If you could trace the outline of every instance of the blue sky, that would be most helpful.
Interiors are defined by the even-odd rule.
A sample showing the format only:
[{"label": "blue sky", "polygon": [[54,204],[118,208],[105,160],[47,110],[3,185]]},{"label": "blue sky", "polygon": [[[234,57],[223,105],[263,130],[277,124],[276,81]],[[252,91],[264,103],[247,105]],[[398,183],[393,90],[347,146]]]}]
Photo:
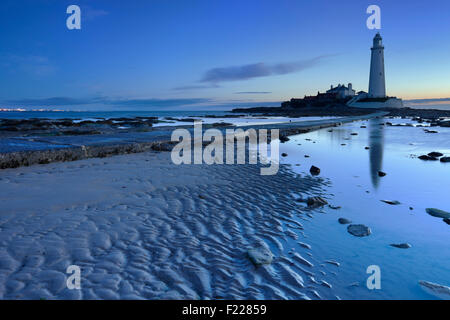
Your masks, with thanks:
[{"label": "blue sky", "polygon": [[[0,107],[51,108],[85,110],[169,110],[224,109],[241,106],[276,104],[280,101],[324,91],[332,84],[352,82],[356,90],[367,90],[369,72],[370,48],[375,31],[366,28],[366,9],[371,3],[381,6],[382,33],[385,49],[387,94],[407,99],[450,98],[450,1],[370,1],[352,0],[330,1],[270,0],[132,0],[128,1],[98,0],[85,1],[79,0],[3,0],[0,5],[1,46],[0,51]],[[82,30],[68,30],[66,26],[66,8],[73,3],[81,7]]]}]

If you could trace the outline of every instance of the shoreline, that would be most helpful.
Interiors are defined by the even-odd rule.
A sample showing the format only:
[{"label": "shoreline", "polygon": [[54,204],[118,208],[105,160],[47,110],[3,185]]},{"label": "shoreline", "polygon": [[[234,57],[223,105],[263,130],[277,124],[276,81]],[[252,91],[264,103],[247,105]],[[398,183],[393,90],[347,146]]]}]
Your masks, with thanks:
[{"label": "shoreline", "polygon": [[[121,154],[138,153],[151,150],[158,151],[170,151],[173,145],[170,139],[171,132],[180,127],[172,126],[170,127],[159,127],[152,131],[143,133],[133,132],[128,133],[96,135],[67,136],[57,137],[12,137],[3,139],[2,144],[29,144],[28,148],[32,149],[36,146],[37,150],[22,150],[6,152],[0,152],[0,169],[13,168],[38,164],[46,164],[58,162],[74,161],[91,158],[102,158]],[[251,125],[244,127],[245,131],[249,128],[262,129],[280,129],[280,135],[286,136],[313,131],[324,128],[338,126],[344,123],[385,115],[385,113],[377,112],[362,116],[353,116],[333,119],[260,125]],[[217,128],[221,130],[235,128],[234,126],[224,125],[219,126],[214,124],[203,126],[206,128]],[[181,126],[181,128],[192,129],[188,126]],[[0,150],[7,148],[0,145]]]}]

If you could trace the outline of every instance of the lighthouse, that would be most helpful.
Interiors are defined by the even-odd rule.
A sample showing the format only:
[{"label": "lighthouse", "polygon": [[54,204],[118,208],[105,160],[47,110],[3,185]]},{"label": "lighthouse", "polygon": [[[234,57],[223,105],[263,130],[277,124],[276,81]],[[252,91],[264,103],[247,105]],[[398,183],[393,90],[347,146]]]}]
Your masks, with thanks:
[{"label": "lighthouse", "polygon": [[369,90],[368,94],[369,98],[385,98],[386,96],[385,82],[384,61],[384,48],[382,44],[382,38],[378,32],[373,39],[373,46],[371,49],[371,64],[370,69]]}]

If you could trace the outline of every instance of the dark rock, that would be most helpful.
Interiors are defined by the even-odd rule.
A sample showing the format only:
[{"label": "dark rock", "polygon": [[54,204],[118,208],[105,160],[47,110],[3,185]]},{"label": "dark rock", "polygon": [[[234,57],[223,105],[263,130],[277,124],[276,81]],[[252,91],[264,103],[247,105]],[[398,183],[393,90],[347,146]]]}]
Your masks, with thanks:
[{"label": "dark rock", "polygon": [[281,153],[282,157],[287,157],[289,155],[286,153],[282,153],[282,155]]},{"label": "dark rock", "polygon": [[365,149],[365,150],[369,150],[371,148],[366,146]]},{"label": "dark rock", "polygon": [[386,176],[386,173],[382,171],[378,171],[378,175],[379,177],[383,177]]},{"label": "dark rock", "polygon": [[443,221],[448,224],[450,225],[450,218],[444,218]]},{"label": "dark rock", "polygon": [[280,142],[282,143],[286,142],[290,140],[287,136],[283,135],[282,134],[279,138]]},{"label": "dark rock", "polygon": [[402,243],[398,244],[391,244],[389,245],[397,248],[406,249],[411,248],[411,245],[408,243]]},{"label": "dark rock", "polygon": [[427,156],[438,158],[443,156],[443,154],[439,152],[431,152],[427,154],[429,155]]},{"label": "dark rock", "polygon": [[172,151],[173,147],[173,144],[171,143],[157,143],[153,145],[152,145],[151,149],[155,151]]},{"label": "dark rock", "polygon": [[341,206],[338,206],[328,205],[328,207],[334,210],[336,210],[341,209]]},{"label": "dark rock", "polygon": [[257,266],[265,264],[269,264],[271,263],[273,259],[273,255],[268,246],[264,244],[263,244],[258,245],[258,246],[247,251],[247,255],[252,263]]},{"label": "dark rock", "polygon": [[427,161],[434,161],[438,160],[437,158],[427,155],[422,155],[418,157],[419,159]]},{"label": "dark rock", "polygon": [[306,158],[307,158],[311,157],[308,155],[303,156]]},{"label": "dark rock", "polygon": [[440,162],[446,163],[450,162],[450,157],[442,157],[441,159],[440,157]]},{"label": "dark rock", "polygon": [[309,197],[306,202],[307,202],[308,207],[316,208],[317,207],[321,207],[328,204],[328,202],[323,198],[319,196],[314,196],[316,197]]},{"label": "dark rock", "polygon": [[359,134],[355,132],[350,134],[353,136],[355,136]]},{"label": "dark rock", "polygon": [[426,211],[429,215],[440,218],[449,219],[450,219],[450,213],[439,209],[433,208],[427,208]]},{"label": "dark rock", "polygon": [[319,175],[320,173],[320,168],[317,167],[313,165],[312,167],[311,165],[310,172],[313,175]]},{"label": "dark rock", "polygon": [[381,201],[388,204],[393,205],[397,205],[401,204],[399,201],[395,200],[379,200]]},{"label": "dark rock", "polygon": [[340,224],[348,224],[352,223],[352,221],[345,218],[339,218],[338,221]]},{"label": "dark rock", "polygon": [[371,233],[371,229],[368,227],[362,224],[352,224],[348,226],[347,231],[351,234],[355,236],[360,237],[369,236]]}]

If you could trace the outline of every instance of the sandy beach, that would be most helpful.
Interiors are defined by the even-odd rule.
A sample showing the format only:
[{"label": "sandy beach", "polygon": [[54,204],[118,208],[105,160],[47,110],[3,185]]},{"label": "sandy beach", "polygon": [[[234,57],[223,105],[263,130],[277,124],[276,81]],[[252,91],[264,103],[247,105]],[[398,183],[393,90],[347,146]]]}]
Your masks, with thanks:
[{"label": "sandy beach", "polygon": [[[403,162],[408,160],[419,176],[423,175],[424,162],[410,155],[412,151],[418,155],[433,147],[450,153],[450,146],[445,144],[448,129],[442,128],[433,146],[422,127],[385,127],[385,118],[348,123],[340,127],[291,136],[288,142],[280,145],[280,152],[286,152],[276,176],[261,176],[259,165],[173,165],[169,152],[147,152],[0,170],[0,298],[5,299],[330,299],[437,298],[420,288],[419,279],[445,284],[448,275],[445,237],[449,225],[424,213],[425,206],[431,203],[445,210],[449,202],[437,192],[418,202],[406,194],[396,192],[404,176],[391,180],[398,168],[390,167],[386,178],[373,178],[373,170],[383,170],[383,154],[392,163],[391,152],[409,144],[397,136],[398,130],[415,132],[413,149],[399,154]],[[372,264],[383,265],[386,290],[372,291],[366,288],[366,267]],[[373,229],[373,235],[359,239],[351,235],[336,221],[341,217],[367,224]],[[68,265],[81,266],[81,290],[69,290],[66,285]],[[274,255],[270,264],[256,265],[249,258],[249,251],[262,247]],[[330,205],[312,209],[299,200],[321,195]],[[446,164],[438,162],[429,177],[435,183]],[[412,242],[413,248],[405,250],[389,247],[390,242]],[[392,207],[379,200],[396,198],[405,204]],[[309,174],[310,165],[317,165],[323,170],[319,176]],[[415,264],[414,272],[404,274],[405,268]],[[423,191],[409,187],[409,194],[414,195]],[[390,120],[395,125],[402,125],[402,119]],[[352,156],[359,162],[347,167]],[[352,197],[359,192],[363,195],[357,202]],[[424,233],[419,225],[428,225],[429,231]],[[390,224],[406,227],[392,230]],[[388,189],[379,186],[390,180]],[[382,217],[389,212],[397,218]]]},{"label": "sandy beach", "polygon": [[[286,245],[287,237],[306,243],[301,219],[308,219],[295,200],[294,195],[321,194],[323,185],[321,179],[299,178],[281,167],[279,175],[271,177],[260,176],[257,166],[246,165],[206,166],[176,166],[170,163],[169,153],[144,153],[138,154],[12,169],[1,170],[2,210],[0,226],[0,297],[4,299],[218,299],[284,299],[335,298],[332,290],[321,282],[325,273],[336,272],[338,268],[332,265],[318,266],[324,261],[315,261],[308,249],[298,245],[296,250]],[[248,258],[245,252],[259,243],[267,243],[276,257],[271,265],[255,267]],[[82,267],[82,290],[67,290],[65,269],[73,263]]]}]

